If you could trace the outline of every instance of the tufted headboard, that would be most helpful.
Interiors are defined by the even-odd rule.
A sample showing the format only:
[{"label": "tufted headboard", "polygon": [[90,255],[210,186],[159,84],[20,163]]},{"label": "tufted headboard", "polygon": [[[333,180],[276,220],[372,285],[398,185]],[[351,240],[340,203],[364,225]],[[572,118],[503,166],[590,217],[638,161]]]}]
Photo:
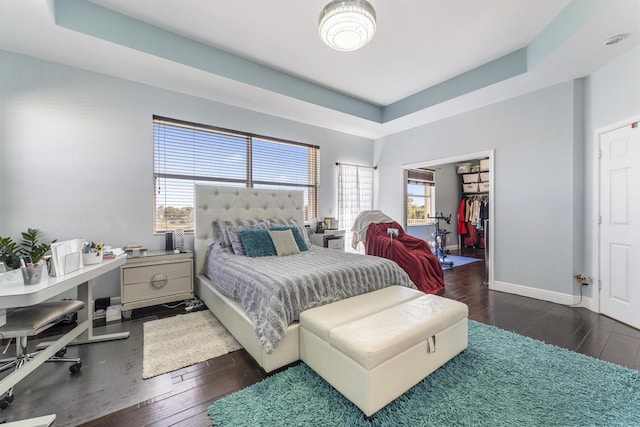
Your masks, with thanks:
[{"label": "tufted headboard", "polygon": [[261,189],[252,188],[220,186],[195,184],[195,220],[194,243],[195,269],[196,274],[201,274],[204,264],[208,245],[214,241],[218,236],[214,235],[213,221],[219,221],[275,218],[280,219],[295,219],[300,225],[304,224],[304,191],[298,191]]}]

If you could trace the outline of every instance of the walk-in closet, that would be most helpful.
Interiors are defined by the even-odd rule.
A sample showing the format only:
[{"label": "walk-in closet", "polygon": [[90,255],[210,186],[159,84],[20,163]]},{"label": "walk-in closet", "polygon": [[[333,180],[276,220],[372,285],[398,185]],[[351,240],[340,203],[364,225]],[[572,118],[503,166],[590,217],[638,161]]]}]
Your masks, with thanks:
[{"label": "walk-in closet", "polygon": [[461,163],[456,166],[462,195],[457,212],[457,231],[459,248],[466,247],[471,247],[483,249],[487,246],[486,241],[487,237],[485,231],[489,225],[489,190],[490,186],[489,159],[480,159],[482,160]]}]

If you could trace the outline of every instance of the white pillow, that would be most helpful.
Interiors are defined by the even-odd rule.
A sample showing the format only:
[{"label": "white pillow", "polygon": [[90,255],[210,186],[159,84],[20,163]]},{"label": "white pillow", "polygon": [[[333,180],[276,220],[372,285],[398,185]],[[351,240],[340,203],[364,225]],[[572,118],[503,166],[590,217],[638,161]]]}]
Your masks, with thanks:
[{"label": "white pillow", "polygon": [[311,248],[311,244],[308,233],[305,226],[300,224],[294,219],[276,219],[272,218],[268,221],[274,226],[281,226],[292,225],[297,227],[300,231],[300,233],[307,244],[307,247]]},{"label": "white pillow", "polygon": [[284,256],[296,254],[300,253],[298,246],[294,238],[292,230],[287,230],[280,231],[272,230],[268,230],[268,233],[271,238],[276,250],[277,256]]}]

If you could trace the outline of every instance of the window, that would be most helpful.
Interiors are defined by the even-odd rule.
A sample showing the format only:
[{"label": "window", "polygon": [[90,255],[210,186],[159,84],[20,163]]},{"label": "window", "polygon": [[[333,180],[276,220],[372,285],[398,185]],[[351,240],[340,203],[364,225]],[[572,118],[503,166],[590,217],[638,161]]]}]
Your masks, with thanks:
[{"label": "window", "polygon": [[159,234],[179,227],[192,232],[194,225],[194,184],[201,183],[232,186],[296,190],[304,190],[305,210],[305,223],[317,216],[317,206],[319,183],[319,147],[306,144],[255,135],[203,125],[154,116],[153,120],[154,134],[154,232]]},{"label": "window", "polygon": [[423,227],[432,222],[428,218],[433,216],[433,189],[435,184],[434,179],[434,171],[426,169],[405,170],[406,176],[406,184],[407,204],[406,208],[407,218],[407,232],[411,234],[412,228]]},{"label": "window", "polygon": [[[350,231],[356,218],[362,211],[373,209],[373,168],[369,167],[359,166],[344,164],[338,164],[338,213],[339,227],[345,230],[345,251],[352,251],[352,234]],[[358,248],[357,252],[363,252],[363,248]]]}]

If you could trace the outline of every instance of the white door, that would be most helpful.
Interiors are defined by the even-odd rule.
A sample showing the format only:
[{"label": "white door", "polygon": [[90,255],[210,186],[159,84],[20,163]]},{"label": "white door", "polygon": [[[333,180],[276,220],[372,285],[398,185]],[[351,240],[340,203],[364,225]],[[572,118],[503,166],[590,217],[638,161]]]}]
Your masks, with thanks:
[{"label": "white door", "polygon": [[601,135],[600,140],[601,159],[600,164],[600,213],[601,217],[600,236],[600,247],[601,313],[640,329],[640,128],[628,126]]}]

